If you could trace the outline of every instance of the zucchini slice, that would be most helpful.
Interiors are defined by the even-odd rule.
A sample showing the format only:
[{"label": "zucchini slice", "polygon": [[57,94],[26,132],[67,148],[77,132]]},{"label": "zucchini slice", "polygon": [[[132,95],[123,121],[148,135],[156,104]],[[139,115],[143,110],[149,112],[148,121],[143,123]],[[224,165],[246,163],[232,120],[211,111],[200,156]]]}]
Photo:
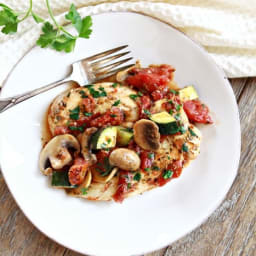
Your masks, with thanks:
[{"label": "zucchini slice", "polygon": [[68,175],[68,171],[53,171],[52,175],[52,179],[51,184],[53,187],[62,188],[74,188],[77,186],[75,185],[71,185],[69,181]]},{"label": "zucchini slice", "polygon": [[165,111],[151,115],[150,119],[156,123],[158,125],[160,134],[165,135],[176,134],[180,129],[176,119],[168,113]]},{"label": "zucchini slice", "polygon": [[195,86],[190,85],[192,86],[188,86],[184,88],[179,91],[179,96],[181,100],[182,101],[184,102],[189,100],[193,100],[198,98],[198,95],[194,87]]},{"label": "zucchini slice", "polygon": [[132,129],[125,128],[120,126],[117,126],[117,144],[120,146],[127,146],[132,138],[133,136],[133,134]]},{"label": "zucchini slice", "polygon": [[116,143],[117,133],[117,127],[113,126],[111,126],[109,127],[103,128],[99,130],[94,134],[92,135],[91,140],[91,148],[96,150],[99,149],[110,148],[115,147]]}]

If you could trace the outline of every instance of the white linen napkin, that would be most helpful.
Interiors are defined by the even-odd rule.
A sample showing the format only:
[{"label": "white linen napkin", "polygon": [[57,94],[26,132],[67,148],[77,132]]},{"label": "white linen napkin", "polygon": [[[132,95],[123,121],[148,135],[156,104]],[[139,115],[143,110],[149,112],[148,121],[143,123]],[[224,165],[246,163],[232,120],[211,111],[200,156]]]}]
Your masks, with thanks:
[{"label": "white linen napkin", "polygon": [[[143,13],[167,22],[182,31],[206,49],[216,62],[225,72],[228,77],[241,77],[256,76],[256,1],[248,0],[175,0],[130,1],[74,0],[49,0],[54,13],[61,24],[65,22],[64,15],[68,10],[71,3],[74,3],[82,16],[91,15],[105,12],[126,11],[131,11]],[[4,81],[8,74],[23,55],[34,46],[41,30],[40,25],[35,24],[30,17],[19,25],[18,33],[10,36],[0,33],[0,86]],[[43,18],[49,18],[47,8],[44,0],[34,0],[33,11]],[[18,11],[23,12],[28,6],[29,1],[19,0],[6,0],[2,2]]]}]

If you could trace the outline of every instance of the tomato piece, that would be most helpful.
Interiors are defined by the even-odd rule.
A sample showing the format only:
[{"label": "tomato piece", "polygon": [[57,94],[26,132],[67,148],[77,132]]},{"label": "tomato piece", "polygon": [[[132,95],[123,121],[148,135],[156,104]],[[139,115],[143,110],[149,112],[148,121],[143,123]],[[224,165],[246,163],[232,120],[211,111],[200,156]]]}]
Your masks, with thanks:
[{"label": "tomato piece", "polygon": [[75,157],[74,164],[75,165],[85,165],[88,163],[84,160],[85,159],[81,157],[77,157],[76,159]]},{"label": "tomato piece", "polygon": [[54,135],[54,136],[59,135],[65,134],[69,133],[69,131],[68,127],[64,126],[57,126],[56,128],[55,126]]},{"label": "tomato piece", "polygon": [[93,127],[101,127],[105,125],[119,125],[123,122],[124,118],[124,115],[122,110],[118,108],[112,108],[112,109],[107,111],[107,112],[100,116],[92,120],[91,119],[90,126]]},{"label": "tomato piece", "polygon": [[152,164],[154,160],[154,157],[150,157],[152,154],[152,152],[146,151],[142,151],[140,155],[141,163],[141,164],[140,168],[145,171],[147,171],[144,169],[148,168],[151,168]]},{"label": "tomato piece", "polygon": [[129,71],[129,75],[126,79],[125,82],[137,88],[144,89],[149,92],[152,92],[160,88],[159,87],[159,86],[164,85],[166,86],[173,76],[173,71],[174,73],[175,69],[169,65],[163,65],[146,68],[135,68]]},{"label": "tomato piece", "polygon": [[188,117],[189,121],[198,123],[211,124],[213,123],[213,121],[209,114],[209,110],[207,106],[199,101],[200,100],[189,100],[191,101],[186,101],[183,105],[184,110],[186,113]]},{"label": "tomato piece", "polygon": [[113,194],[113,199],[117,202],[121,203],[124,200],[127,193],[132,190],[131,181],[133,176],[131,172],[123,170],[121,170],[119,175],[119,179],[117,189],[114,195]]},{"label": "tomato piece", "polygon": [[142,95],[144,96],[140,97],[139,101],[137,101],[137,104],[139,108],[140,118],[147,118],[149,117],[145,114],[144,110],[149,110],[151,106],[151,101],[149,96],[146,95]]},{"label": "tomato piece", "polygon": [[134,140],[131,140],[129,144],[128,145],[128,149],[130,149],[134,151],[135,151],[139,156],[142,150],[135,142]]},{"label": "tomato piece", "polygon": [[95,108],[96,105],[95,102],[94,98],[90,95],[88,97],[83,99],[82,102],[82,103],[84,107],[85,112],[92,113]]},{"label": "tomato piece", "polygon": [[162,174],[157,180],[158,186],[162,186],[169,182],[170,180],[174,178],[178,178],[181,174],[183,169],[183,161],[181,160],[176,160],[174,161],[170,164],[168,165],[167,170],[169,170],[173,172],[173,175],[169,178],[165,179]]}]

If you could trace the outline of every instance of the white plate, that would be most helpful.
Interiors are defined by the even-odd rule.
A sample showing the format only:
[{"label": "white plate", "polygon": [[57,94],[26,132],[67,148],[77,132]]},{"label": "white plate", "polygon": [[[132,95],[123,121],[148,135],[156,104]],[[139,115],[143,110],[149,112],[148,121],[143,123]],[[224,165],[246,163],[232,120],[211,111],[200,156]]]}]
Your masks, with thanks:
[{"label": "white plate", "polygon": [[176,67],[175,78],[181,87],[190,84],[195,85],[202,99],[214,113],[216,124],[202,127],[203,138],[200,156],[185,170],[180,178],[172,181],[165,186],[126,200],[123,204],[91,202],[66,196],[64,191],[48,187],[47,178],[40,173],[38,167],[38,158],[41,147],[41,124],[46,108],[57,94],[64,90],[65,86],[43,94],[27,101],[7,111],[0,115],[0,160],[4,176],[9,188],[21,209],[34,225],[46,235],[63,245],[81,253],[97,255],[128,255],[141,254],[161,248],[180,238],[203,222],[220,203],[228,191],[236,175],[240,153],[240,130],[238,110],[233,92],[227,80],[207,54],[192,41],[173,28],[152,18],[133,13],[107,13],[93,16],[93,33],[90,40],[80,40],[72,54],[64,54],[35,47],[25,56],[9,77],[3,90],[2,97],[14,95],[61,78],[66,74],[68,64],[78,59],[124,44],[129,44],[133,56],[142,60],[143,65],[154,63],[167,63]]}]

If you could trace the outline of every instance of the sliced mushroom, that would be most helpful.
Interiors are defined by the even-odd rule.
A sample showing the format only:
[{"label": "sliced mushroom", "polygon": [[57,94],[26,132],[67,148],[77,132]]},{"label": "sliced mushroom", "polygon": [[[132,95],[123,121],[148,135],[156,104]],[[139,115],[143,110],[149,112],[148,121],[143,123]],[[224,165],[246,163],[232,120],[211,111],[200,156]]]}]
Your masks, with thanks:
[{"label": "sliced mushroom", "polygon": [[72,157],[71,152],[74,154],[78,153],[80,151],[80,147],[79,143],[75,137],[71,135],[67,134],[63,134],[65,135],[60,135],[53,138],[49,141],[43,149],[40,154],[39,163],[40,170],[43,174],[48,175],[52,173],[52,169],[56,169],[57,170],[61,169],[72,161]]},{"label": "sliced mushroom", "polygon": [[94,134],[97,130],[97,128],[93,127],[85,130],[81,137],[81,152],[86,162],[87,160],[92,166],[95,162],[96,164],[97,159],[95,155],[96,154],[92,154],[89,148],[89,142],[92,134]]},{"label": "sliced mushroom", "polygon": [[137,121],[134,126],[134,139],[137,144],[142,148],[146,150],[157,151],[160,147],[160,135],[158,126],[152,121],[146,119],[142,119],[138,121]]},{"label": "sliced mushroom", "polygon": [[119,167],[121,169],[126,170],[133,171],[137,170],[140,166],[141,161],[138,155],[132,150],[124,148],[119,148],[112,151],[109,157],[109,162],[111,165]]},{"label": "sliced mushroom", "polygon": [[109,175],[104,177],[100,175],[98,171],[94,169],[92,171],[93,181],[100,183],[106,183],[110,181],[115,175],[117,173],[118,169],[116,166],[115,168],[113,168]]}]

